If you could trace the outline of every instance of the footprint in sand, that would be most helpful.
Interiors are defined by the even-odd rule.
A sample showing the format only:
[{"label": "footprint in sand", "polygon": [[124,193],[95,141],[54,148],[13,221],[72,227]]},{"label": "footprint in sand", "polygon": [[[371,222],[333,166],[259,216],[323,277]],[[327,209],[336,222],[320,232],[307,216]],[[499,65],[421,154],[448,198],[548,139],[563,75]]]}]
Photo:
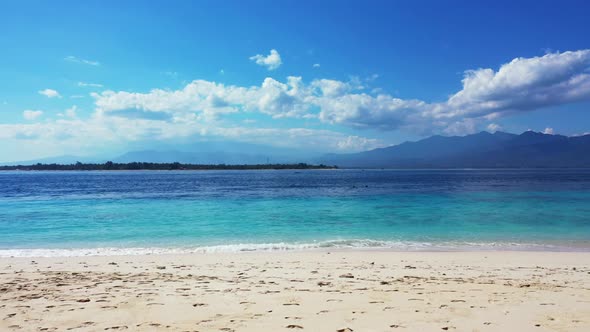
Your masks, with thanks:
[{"label": "footprint in sand", "polygon": [[291,324],[289,325],[287,325],[286,328],[293,329],[303,329],[303,327],[299,325]]}]

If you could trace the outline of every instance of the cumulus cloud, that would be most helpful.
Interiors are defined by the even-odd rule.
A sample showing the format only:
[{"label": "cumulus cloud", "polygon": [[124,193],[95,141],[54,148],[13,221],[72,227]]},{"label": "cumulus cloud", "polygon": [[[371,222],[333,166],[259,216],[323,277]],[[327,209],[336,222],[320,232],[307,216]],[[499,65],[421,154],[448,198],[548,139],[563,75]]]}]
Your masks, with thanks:
[{"label": "cumulus cloud", "polygon": [[101,64],[97,61],[89,60],[85,59],[70,55],[64,58],[65,61],[77,63],[84,64],[92,66],[98,66]]},{"label": "cumulus cloud", "polygon": [[319,79],[315,80],[311,83],[311,87],[316,89],[320,92],[322,96],[330,97],[334,97],[343,95],[349,91],[353,89],[350,83],[335,80],[327,79]]},{"label": "cumulus cloud", "polygon": [[544,129],[543,133],[545,134],[554,135],[554,129],[549,127],[548,127]]},{"label": "cumulus cloud", "polygon": [[[352,128],[386,130],[403,130],[421,134],[443,133],[451,135],[471,133],[486,128],[491,131],[501,130],[497,120],[515,113],[590,99],[590,49],[572,52],[552,53],[530,58],[517,58],[495,69],[485,68],[466,71],[462,83],[462,88],[445,100],[432,102],[418,99],[401,99],[379,90],[367,88],[371,79],[352,78],[347,81],[323,78],[305,82],[302,77],[291,76],[282,81],[267,76],[259,85],[249,86],[227,85],[212,81],[196,80],[177,90],[155,89],[145,92],[121,91],[106,91],[91,93],[95,104],[95,111],[89,119],[81,119],[76,114],[76,108],[65,112],[59,120],[15,125],[0,125],[0,136],[43,140],[114,141],[160,140],[188,137],[223,137],[235,140],[268,144],[354,151],[382,146],[384,142],[372,138],[342,133],[336,130],[323,130],[304,128],[255,128],[247,118],[260,118],[259,125],[268,127],[271,119],[297,118],[304,119],[306,124],[317,125],[325,128],[347,126]],[[42,115],[26,115],[26,119],[32,120]],[[268,119],[254,115],[247,113],[259,113],[267,115]],[[234,123],[250,124],[241,128]],[[243,113],[236,117],[231,116],[236,113]]]},{"label": "cumulus cloud", "polygon": [[352,83],[326,79],[315,80],[306,85],[301,78],[290,76],[285,83],[267,77],[260,86],[244,87],[222,84],[201,80],[194,81],[186,85],[183,89],[174,91],[155,89],[147,93],[137,93],[108,91],[91,94],[94,98],[98,110],[106,113],[129,109],[138,109],[149,112],[181,113],[192,112],[215,114],[229,113],[241,111],[252,112],[259,112],[270,115],[275,118],[293,117],[298,118],[319,118],[322,122],[345,124],[361,127],[380,126],[387,128],[396,125],[394,118],[400,114],[419,107],[423,102],[412,100],[407,101],[384,95],[375,97],[362,93],[353,93],[359,87]]},{"label": "cumulus cloud", "polygon": [[249,58],[250,60],[255,62],[257,64],[265,67],[269,70],[274,70],[278,68],[279,68],[282,63],[281,57],[279,53],[275,49],[271,49],[270,54],[266,56],[259,54],[256,55]]},{"label": "cumulus cloud", "polygon": [[58,91],[51,89],[46,89],[38,91],[38,93],[45,96],[49,98],[61,98],[61,96]]},{"label": "cumulus cloud", "polygon": [[193,81],[180,90],[172,91],[157,89],[152,90],[148,93],[131,93],[123,91],[116,92],[112,91],[91,94],[95,99],[95,103],[99,111],[107,113],[127,109],[137,109],[149,112],[180,113],[193,112],[206,113],[212,115],[237,112],[241,110],[248,111],[258,111],[276,117],[301,117],[307,112],[309,105],[305,103],[308,95],[300,77],[288,77],[286,84],[267,77],[259,87],[253,87],[226,86],[215,82],[200,80]]},{"label": "cumulus cloud", "polygon": [[43,112],[44,111],[38,110],[27,110],[23,111],[23,118],[26,120],[31,120],[29,121],[35,120],[41,116],[42,116]]},{"label": "cumulus cloud", "polygon": [[260,86],[242,87],[201,80],[193,81],[180,90],[172,91],[155,89],[147,93],[139,93],[106,91],[99,94],[93,94],[99,109],[106,112],[134,108],[150,112],[195,112],[207,114],[211,117],[221,114],[241,111],[266,113],[275,118],[294,117],[314,119],[330,124],[336,124],[359,128],[370,128],[384,130],[408,130],[421,134],[440,132],[450,134],[465,134],[475,131],[485,123],[514,113],[590,99],[590,49],[572,52],[553,53],[531,58],[517,58],[501,66],[496,72],[492,69],[467,70],[462,82],[464,87],[443,102],[429,102],[417,99],[401,99],[374,89],[372,93],[365,92],[365,79],[353,78],[347,82],[330,79],[316,79],[306,84],[301,77],[288,77],[285,83],[267,77]]},{"label": "cumulus cloud", "polygon": [[581,50],[576,52],[551,53],[543,56],[530,58],[517,58],[508,63],[503,65],[496,71],[490,68],[465,71],[463,82],[463,89],[450,97],[447,102],[433,109],[433,115],[437,117],[476,116],[483,116],[498,112],[505,112],[526,111],[549,106],[590,99],[590,50]]},{"label": "cumulus cloud", "polygon": [[319,68],[322,66],[318,63],[315,63],[311,66],[314,68]]}]

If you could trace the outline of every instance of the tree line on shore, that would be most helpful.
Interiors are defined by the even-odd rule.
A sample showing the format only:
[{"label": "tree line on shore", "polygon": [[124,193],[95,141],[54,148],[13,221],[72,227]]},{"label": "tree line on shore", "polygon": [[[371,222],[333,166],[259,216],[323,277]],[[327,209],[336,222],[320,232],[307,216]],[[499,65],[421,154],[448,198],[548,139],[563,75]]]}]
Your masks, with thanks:
[{"label": "tree line on shore", "polygon": [[136,162],[124,163],[115,163],[111,161],[103,163],[83,163],[79,162],[72,164],[44,164],[40,163],[29,165],[20,165],[0,166],[0,170],[47,171],[90,171],[99,170],[103,171],[124,170],[266,170],[295,169],[299,170],[306,169],[334,169],[338,167],[330,166],[322,164],[318,165],[313,165],[305,163],[287,164],[236,164],[232,165],[224,164],[218,164],[214,165],[208,164],[186,164],[177,162],[169,163]]}]

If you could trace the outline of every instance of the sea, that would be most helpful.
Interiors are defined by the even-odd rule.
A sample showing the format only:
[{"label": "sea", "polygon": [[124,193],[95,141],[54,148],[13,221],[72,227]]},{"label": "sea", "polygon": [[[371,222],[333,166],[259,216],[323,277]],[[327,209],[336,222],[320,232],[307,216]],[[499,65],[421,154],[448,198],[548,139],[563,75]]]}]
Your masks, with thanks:
[{"label": "sea", "polygon": [[590,251],[590,170],[571,169],[451,170],[335,170],[167,171],[66,171],[0,171],[0,257],[19,257],[157,254],[167,253],[317,250],[467,251],[496,250]]}]

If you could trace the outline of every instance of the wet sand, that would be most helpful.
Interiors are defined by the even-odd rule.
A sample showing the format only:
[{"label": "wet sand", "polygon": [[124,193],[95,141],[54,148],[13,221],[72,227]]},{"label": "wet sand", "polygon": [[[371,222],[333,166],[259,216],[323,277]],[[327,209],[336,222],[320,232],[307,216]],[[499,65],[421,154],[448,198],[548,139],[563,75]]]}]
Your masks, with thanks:
[{"label": "wet sand", "polygon": [[343,331],[590,331],[590,253],[554,252],[399,252],[341,251],[337,252],[294,252],[121,256],[50,258],[0,258],[0,331]]}]

